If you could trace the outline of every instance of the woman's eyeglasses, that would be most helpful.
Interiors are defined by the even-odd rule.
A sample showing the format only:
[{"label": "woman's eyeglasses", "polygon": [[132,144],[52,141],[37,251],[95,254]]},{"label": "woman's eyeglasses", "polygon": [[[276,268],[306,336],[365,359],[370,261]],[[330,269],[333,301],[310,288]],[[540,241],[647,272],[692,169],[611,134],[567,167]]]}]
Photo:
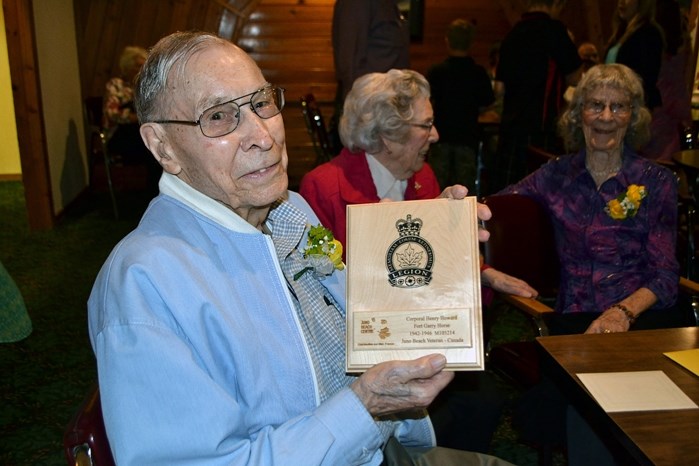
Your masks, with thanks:
[{"label": "woman's eyeglasses", "polygon": [[614,102],[608,104],[600,101],[594,100],[590,100],[583,103],[583,110],[588,113],[597,115],[602,113],[606,107],[610,107],[609,108],[612,114],[617,115],[625,115],[630,113],[633,107],[629,104],[624,103]]},{"label": "woman's eyeglasses", "polygon": [[429,131],[431,131],[432,127],[434,126],[434,122],[430,122],[426,123],[410,123],[411,126],[413,126],[425,129]]},{"label": "woman's eyeglasses", "polygon": [[[158,120],[153,122],[163,124],[181,124],[199,127],[204,136],[211,138],[221,137],[234,131],[240,123],[241,106],[249,104],[252,111],[262,119],[267,119],[278,115],[284,107],[284,89],[270,84],[256,91],[217,105],[203,111],[201,115],[197,121],[175,120]],[[240,100],[250,96],[247,102],[236,103]]]}]

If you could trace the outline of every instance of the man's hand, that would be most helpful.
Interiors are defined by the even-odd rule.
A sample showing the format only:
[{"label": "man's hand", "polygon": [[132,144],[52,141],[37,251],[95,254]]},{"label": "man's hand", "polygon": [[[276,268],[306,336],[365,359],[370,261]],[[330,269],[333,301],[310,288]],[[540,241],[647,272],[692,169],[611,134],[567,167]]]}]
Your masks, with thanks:
[{"label": "man's hand", "polygon": [[530,298],[535,298],[539,293],[527,283],[522,280],[504,273],[493,268],[488,268],[481,273],[482,283],[490,287],[499,292]]},{"label": "man's hand", "polygon": [[446,364],[446,358],[440,354],[432,354],[415,360],[407,361],[391,361],[378,364],[372,367],[363,374],[352,384],[351,388],[357,395],[367,409],[373,416],[377,416],[417,408],[427,407],[437,395],[454,377],[453,372],[443,370]]},{"label": "man's hand", "polygon": [[[466,197],[468,193],[468,189],[461,185],[453,185],[444,189],[439,198],[456,199],[462,199]],[[488,206],[478,202],[477,209],[477,213],[478,219],[484,221],[488,220],[493,216]],[[479,227],[478,238],[480,242],[486,242],[489,238],[489,232],[482,227]]]}]

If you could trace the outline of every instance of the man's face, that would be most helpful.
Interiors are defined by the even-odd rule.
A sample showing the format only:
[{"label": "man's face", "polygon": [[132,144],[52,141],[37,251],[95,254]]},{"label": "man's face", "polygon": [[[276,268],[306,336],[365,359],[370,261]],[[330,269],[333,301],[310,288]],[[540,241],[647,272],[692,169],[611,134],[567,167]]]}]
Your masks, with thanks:
[{"label": "man's face", "polygon": [[[163,124],[172,154],[172,160],[163,162],[164,169],[206,195],[226,205],[247,220],[253,211],[266,211],[270,204],[285,194],[288,185],[287,172],[288,161],[283,123],[281,114],[263,120],[251,110],[248,97],[237,102],[240,106],[239,124],[233,132],[223,136],[212,138],[204,136],[199,126]],[[210,48],[193,56],[187,64],[183,76],[177,77],[172,73],[168,83],[171,102],[164,119],[197,121],[204,111],[213,106],[253,92],[267,84],[259,68],[247,54],[233,46],[222,45]]]}]

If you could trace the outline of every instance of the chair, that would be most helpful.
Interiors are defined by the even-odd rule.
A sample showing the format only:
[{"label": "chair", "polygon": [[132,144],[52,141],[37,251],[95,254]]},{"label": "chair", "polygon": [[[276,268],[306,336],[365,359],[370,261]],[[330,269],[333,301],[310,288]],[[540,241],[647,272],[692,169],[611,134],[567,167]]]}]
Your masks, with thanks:
[{"label": "chair", "polygon": [[94,167],[99,160],[103,163],[114,214],[115,218],[119,219],[119,214],[111,172],[114,162],[107,149],[109,138],[109,134],[102,126],[102,112],[103,98],[99,96],[94,97],[87,97],[84,101],[84,116],[87,123],[87,142],[89,146],[90,153],[89,162],[89,172],[90,184],[93,184]]},{"label": "chair", "polygon": [[696,279],[699,274],[696,241],[695,237],[697,232],[696,212],[699,196],[699,150],[693,149],[686,149],[673,154],[673,165],[663,164],[674,171],[678,179],[680,199],[678,204],[681,222],[679,232],[680,239],[684,240],[685,251],[684,259],[687,278]]},{"label": "chair", "polygon": [[546,163],[551,160],[556,158],[555,154],[548,152],[542,148],[531,145],[527,146],[527,167],[528,173],[531,173],[537,169],[542,165]]},{"label": "chair", "polygon": [[306,126],[314,148],[316,152],[316,159],[315,164],[316,166],[328,161],[333,157],[329,136],[319,107],[313,94],[310,93],[300,98],[302,112]]},{"label": "chair", "polygon": [[81,404],[70,422],[65,429],[63,439],[65,457],[69,466],[114,466],[114,461],[105,430],[100,400],[99,387],[95,384],[90,390],[87,396]]},{"label": "chair", "polygon": [[[552,307],[558,290],[559,267],[552,227],[548,215],[535,200],[521,195],[512,194],[486,197],[483,202],[489,206],[493,216],[486,223],[486,227],[490,233],[490,238],[484,245],[484,259],[486,263],[507,274],[523,279],[540,292],[539,299],[526,298],[510,295],[501,295],[503,301],[524,312],[531,318],[538,336],[549,335],[545,317],[553,311]],[[510,342],[488,349],[488,363],[498,372],[525,388],[535,385],[539,380],[539,360],[536,346],[533,341]]]}]

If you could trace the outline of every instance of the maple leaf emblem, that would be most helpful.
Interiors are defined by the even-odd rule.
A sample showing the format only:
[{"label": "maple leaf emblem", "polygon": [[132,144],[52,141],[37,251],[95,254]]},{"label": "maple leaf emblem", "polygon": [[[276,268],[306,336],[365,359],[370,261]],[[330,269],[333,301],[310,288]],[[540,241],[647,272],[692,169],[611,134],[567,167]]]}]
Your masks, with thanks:
[{"label": "maple leaf emblem", "polygon": [[410,244],[405,249],[403,253],[396,253],[396,257],[401,267],[401,268],[416,267],[419,265],[422,260],[423,256],[423,252],[414,250]]}]

